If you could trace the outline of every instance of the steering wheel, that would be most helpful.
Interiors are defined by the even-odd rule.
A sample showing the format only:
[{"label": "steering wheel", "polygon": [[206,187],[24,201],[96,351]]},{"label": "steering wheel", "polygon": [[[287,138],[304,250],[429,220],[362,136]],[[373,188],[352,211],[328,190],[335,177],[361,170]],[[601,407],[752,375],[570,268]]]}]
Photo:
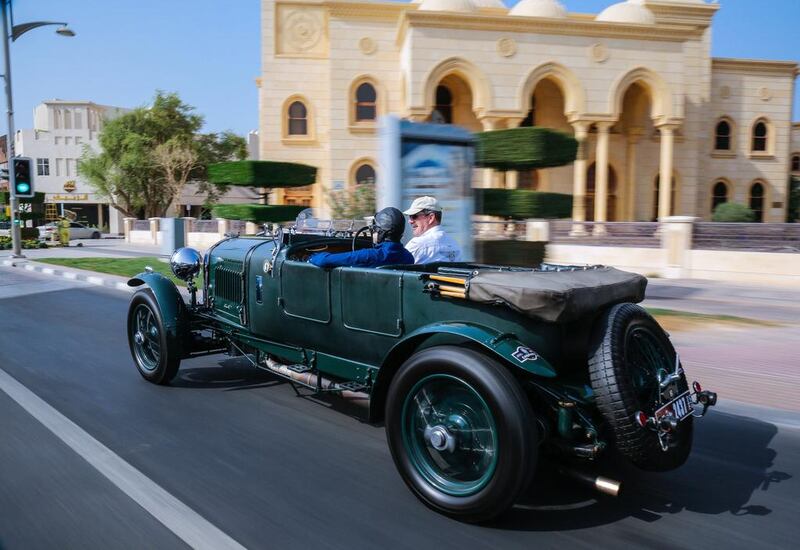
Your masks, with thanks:
[{"label": "steering wheel", "polygon": [[356,248],[356,242],[359,236],[362,232],[366,233],[368,230],[370,238],[372,238],[373,232],[371,226],[364,226],[357,230],[353,236],[352,241],[351,251],[355,252]]}]

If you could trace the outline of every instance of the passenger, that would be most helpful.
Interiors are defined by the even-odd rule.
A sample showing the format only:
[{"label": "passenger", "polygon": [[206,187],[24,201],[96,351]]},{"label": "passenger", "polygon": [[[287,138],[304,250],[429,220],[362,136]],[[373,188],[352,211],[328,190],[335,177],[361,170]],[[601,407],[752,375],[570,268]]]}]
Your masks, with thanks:
[{"label": "passenger", "polygon": [[414,237],[406,244],[406,248],[411,252],[417,264],[424,264],[434,262],[456,262],[461,261],[461,252],[457,243],[443,231],[440,225],[442,218],[442,210],[436,198],[429,196],[415,198],[410,208],[403,213],[409,216],[409,221],[412,228]]},{"label": "passenger", "polygon": [[402,213],[397,208],[389,207],[376,212],[372,226],[374,247],[357,250],[352,252],[336,253],[328,253],[324,252],[313,254],[308,261],[319,267],[335,267],[344,266],[367,267],[375,267],[392,264],[414,264],[414,258],[400,242],[405,229],[405,220]]}]

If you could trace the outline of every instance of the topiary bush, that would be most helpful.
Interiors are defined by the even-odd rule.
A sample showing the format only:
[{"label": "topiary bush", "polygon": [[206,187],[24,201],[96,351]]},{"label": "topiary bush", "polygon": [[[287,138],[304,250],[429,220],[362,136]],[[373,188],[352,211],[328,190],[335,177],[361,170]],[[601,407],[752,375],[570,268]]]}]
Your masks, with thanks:
[{"label": "topiary bush", "polygon": [[[316,167],[297,163],[263,161],[233,161],[208,165],[208,180],[214,185],[222,187],[233,185],[258,188],[297,187],[313,184],[316,180]],[[248,221],[256,223],[272,223],[292,220],[307,207],[288,205],[242,204],[213,206],[214,215],[221,218]]]},{"label": "topiary bush", "polygon": [[755,218],[755,213],[749,208],[742,204],[730,202],[726,202],[718,205],[715,209],[712,216],[712,221],[717,222],[752,222]]},{"label": "topiary bush", "polygon": [[230,185],[273,188],[296,187],[313,184],[316,179],[316,167],[297,163],[265,161],[232,161],[212,164],[208,166],[208,177],[210,182],[217,185]]},{"label": "topiary bush", "polygon": [[495,216],[516,219],[543,218],[570,218],[572,211],[572,195],[516,189],[507,189],[478,188],[473,190],[475,194],[476,204],[476,214]]},{"label": "topiary bush", "polygon": [[577,153],[578,143],[574,138],[564,133],[550,129],[538,127],[522,127],[476,133],[476,166],[495,169],[500,171],[536,169],[566,165],[574,161]]},{"label": "topiary bush", "polygon": [[216,217],[234,220],[244,220],[256,223],[276,223],[294,220],[301,211],[307,208],[306,206],[286,205],[237,204],[226,204],[213,206],[213,212]]}]

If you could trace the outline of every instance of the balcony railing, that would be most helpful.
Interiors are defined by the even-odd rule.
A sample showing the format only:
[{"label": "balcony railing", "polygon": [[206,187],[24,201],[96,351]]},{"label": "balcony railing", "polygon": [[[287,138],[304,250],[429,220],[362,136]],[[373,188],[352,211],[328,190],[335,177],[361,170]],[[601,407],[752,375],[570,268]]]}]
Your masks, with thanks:
[{"label": "balcony railing", "polygon": [[706,250],[733,250],[795,253],[800,252],[800,224],[778,223],[761,224],[757,223],[738,223],[696,222],[693,227],[692,248]]}]

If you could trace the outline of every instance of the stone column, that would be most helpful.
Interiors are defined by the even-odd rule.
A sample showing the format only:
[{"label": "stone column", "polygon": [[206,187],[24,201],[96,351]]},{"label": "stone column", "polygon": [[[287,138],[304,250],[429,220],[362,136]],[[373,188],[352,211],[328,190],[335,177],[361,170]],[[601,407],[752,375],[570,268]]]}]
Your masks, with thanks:
[{"label": "stone column", "polygon": [[[596,122],[597,132],[596,163],[595,180],[594,222],[607,222],[607,216],[608,183],[609,161],[609,131],[614,122]],[[595,227],[595,233],[602,233],[604,230],[602,225]]]},{"label": "stone column", "polygon": [[635,202],[634,198],[637,190],[636,181],[636,146],[644,132],[643,128],[637,127],[629,129],[627,137],[626,157],[627,165],[626,170],[625,191],[625,197],[622,217],[624,221],[633,221],[634,218]]},{"label": "stone column", "polygon": [[131,241],[131,232],[133,227],[133,223],[136,221],[136,218],[125,217],[127,218],[123,218],[123,227],[124,241],[130,243]]},{"label": "stone column", "polygon": [[534,241],[545,242],[549,241],[549,221],[544,219],[530,219],[526,221],[526,241]]},{"label": "stone column", "polygon": [[159,241],[158,240],[158,235],[160,223],[160,218],[155,217],[153,218],[149,218],[152,244],[157,245]]},{"label": "stone column", "polygon": [[659,182],[658,213],[658,219],[661,220],[670,216],[671,208],[671,195],[673,172],[674,142],[674,132],[676,125],[667,124],[659,126],[660,134],[660,159]]},{"label": "stone column", "polygon": [[[487,188],[504,187],[504,182],[500,182],[500,173],[490,168],[484,168],[482,171],[482,187]],[[484,131],[489,131],[499,129],[501,119],[494,117],[485,117],[480,120]]]},{"label": "stone column", "polygon": [[229,232],[229,221],[226,219],[218,218],[218,230],[219,238],[221,239],[225,237],[225,234]]},{"label": "stone column", "polygon": [[661,222],[660,230],[661,244],[662,248],[665,252],[665,266],[662,275],[667,278],[691,278],[691,255],[693,231],[693,224],[701,218],[686,216],[667,216],[658,218]]},{"label": "stone column", "polygon": [[574,136],[578,143],[578,148],[576,158],[573,167],[573,204],[572,217],[573,221],[572,234],[576,235],[586,233],[582,224],[586,219],[586,210],[587,160],[588,159],[587,146],[588,131],[591,123],[582,121],[572,123],[574,130]]}]

